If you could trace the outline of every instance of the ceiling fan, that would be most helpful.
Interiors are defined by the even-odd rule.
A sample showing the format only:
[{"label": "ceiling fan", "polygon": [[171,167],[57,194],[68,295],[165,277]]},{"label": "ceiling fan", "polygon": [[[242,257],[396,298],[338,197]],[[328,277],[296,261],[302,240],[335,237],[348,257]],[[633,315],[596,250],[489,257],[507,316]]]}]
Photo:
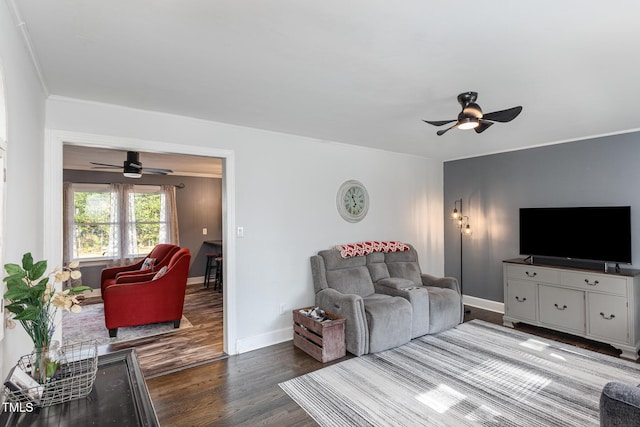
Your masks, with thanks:
[{"label": "ceiling fan", "polygon": [[122,169],[124,177],[135,178],[141,178],[142,173],[149,173],[153,174],[166,175],[173,172],[171,169],[149,168],[143,168],[142,164],[139,160],[139,152],[127,151],[127,157],[122,166],[93,162],[90,163],[97,166],[93,169]]},{"label": "ceiling fan", "polygon": [[516,118],[522,110],[522,106],[519,106],[507,109],[484,114],[479,105],[475,103],[478,95],[477,92],[466,92],[458,95],[457,99],[463,108],[457,119],[437,121],[422,120],[425,122],[435,126],[442,126],[449,123],[455,122],[455,124],[446,129],[437,131],[438,136],[442,135],[451,129],[456,128],[465,130],[470,129],[474,129],[476,133],[481,133],[489,127],[495,122],[508,122]]}]

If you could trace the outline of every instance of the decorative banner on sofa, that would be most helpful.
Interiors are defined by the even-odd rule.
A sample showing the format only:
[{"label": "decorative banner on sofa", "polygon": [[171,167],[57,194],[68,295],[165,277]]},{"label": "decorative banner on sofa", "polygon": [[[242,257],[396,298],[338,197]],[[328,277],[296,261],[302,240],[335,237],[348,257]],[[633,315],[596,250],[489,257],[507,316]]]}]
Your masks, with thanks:
[{"label": "decorative banner on sofa", "polygon": [[336,248],[340,251],[341,257],[346,258],[356,256],[363,256],[375,252],[400,252],[409,250],[409,246],[401,242],[393,241],[369,241],[365,242],[362,242],[350,244],[337,245]]}]

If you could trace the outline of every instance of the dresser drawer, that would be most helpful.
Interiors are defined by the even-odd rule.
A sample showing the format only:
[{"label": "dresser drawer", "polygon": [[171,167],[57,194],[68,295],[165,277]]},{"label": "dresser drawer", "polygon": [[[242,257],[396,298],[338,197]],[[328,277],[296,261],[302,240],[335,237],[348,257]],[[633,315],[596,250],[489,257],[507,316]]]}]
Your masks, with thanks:
[{"label": "dresser drawer", "polygon": [[509,280],[507,284],[506,307],[508,316],[535,321],[536,319],[536,310],[537,306],[536,299],[536,284],[532,282],[513,280]]},{"label": "dresser drawer", "polygon": [[583,272],[563,271],[561,274],[561,283],[566,286],[574,287],[590,291],[597,291],[624,296],[626,296],[627,290],[627,282],[625,278],[621,277],[616,277],[607,275],[593,274]]},{"label": "dresser drawer", "polygon": [[585,293],[582,291],[542,285],[539,285],[539,308],[540,322],[576,331],[583,334],[586,332],[585,323]]},{"label": "dresser drawer", "polygon": [[588,335],[597,338],[604,338],[621,342],[628,342],[628,313],[627,300],[625,297],[592,293],[588,293],[589,321],[589,326]]},{"label": "dresser drawer", "polygon": [[559,283],[560,276],[558,271],[539,267],[522,265],[507,265],[507,274],[509,278],[520,280],[526,280],[544,283],[552,283],[556,284]]}]

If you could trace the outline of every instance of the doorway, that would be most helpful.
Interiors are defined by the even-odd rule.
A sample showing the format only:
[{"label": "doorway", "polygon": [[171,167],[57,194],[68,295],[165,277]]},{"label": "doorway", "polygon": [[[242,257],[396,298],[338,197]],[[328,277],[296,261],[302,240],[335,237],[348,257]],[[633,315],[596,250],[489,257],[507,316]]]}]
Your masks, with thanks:
[{"label": "doorway", "polygon": [[44,255],[49,259],[62,261],[62,205],[63,171],[60,166],[63,162],[63,147],[69,145],[118,150],[134,150],[142,152],[176,155],[198,156],[222,159],[222,231],[224,267],[225,274],[223,298],[224,338],[224,352],[228,354],[236,354],[235,287],[235,241],[233,232],[235,212],[235,204],[234,155],[233,151],[206,147],[163,143],[144,140],[137,140],[89,134],[55,131],[48,131],[45,147],[45,156],[48,160],[45,164],[45,206],[48,206],[49,212],[45,217]]}]

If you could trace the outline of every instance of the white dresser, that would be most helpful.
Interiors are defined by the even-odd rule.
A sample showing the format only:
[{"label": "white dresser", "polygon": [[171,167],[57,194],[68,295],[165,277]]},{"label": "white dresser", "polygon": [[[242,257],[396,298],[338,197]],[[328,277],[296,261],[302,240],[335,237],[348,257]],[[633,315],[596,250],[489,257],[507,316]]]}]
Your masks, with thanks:
[{"label": "white dresser", "polygon": [[640,347],[640,314],[637,306],[640,302],[640,270],[623,270],[619,272],[601,272],[576,268],[525,263],[521,258],[503,261],[504,298],[505,312],[503,320],[505,326],[513,327],[513,323],[522,322],[568,333],[607,343],[622,351],[622,357],[637,360]]}]

